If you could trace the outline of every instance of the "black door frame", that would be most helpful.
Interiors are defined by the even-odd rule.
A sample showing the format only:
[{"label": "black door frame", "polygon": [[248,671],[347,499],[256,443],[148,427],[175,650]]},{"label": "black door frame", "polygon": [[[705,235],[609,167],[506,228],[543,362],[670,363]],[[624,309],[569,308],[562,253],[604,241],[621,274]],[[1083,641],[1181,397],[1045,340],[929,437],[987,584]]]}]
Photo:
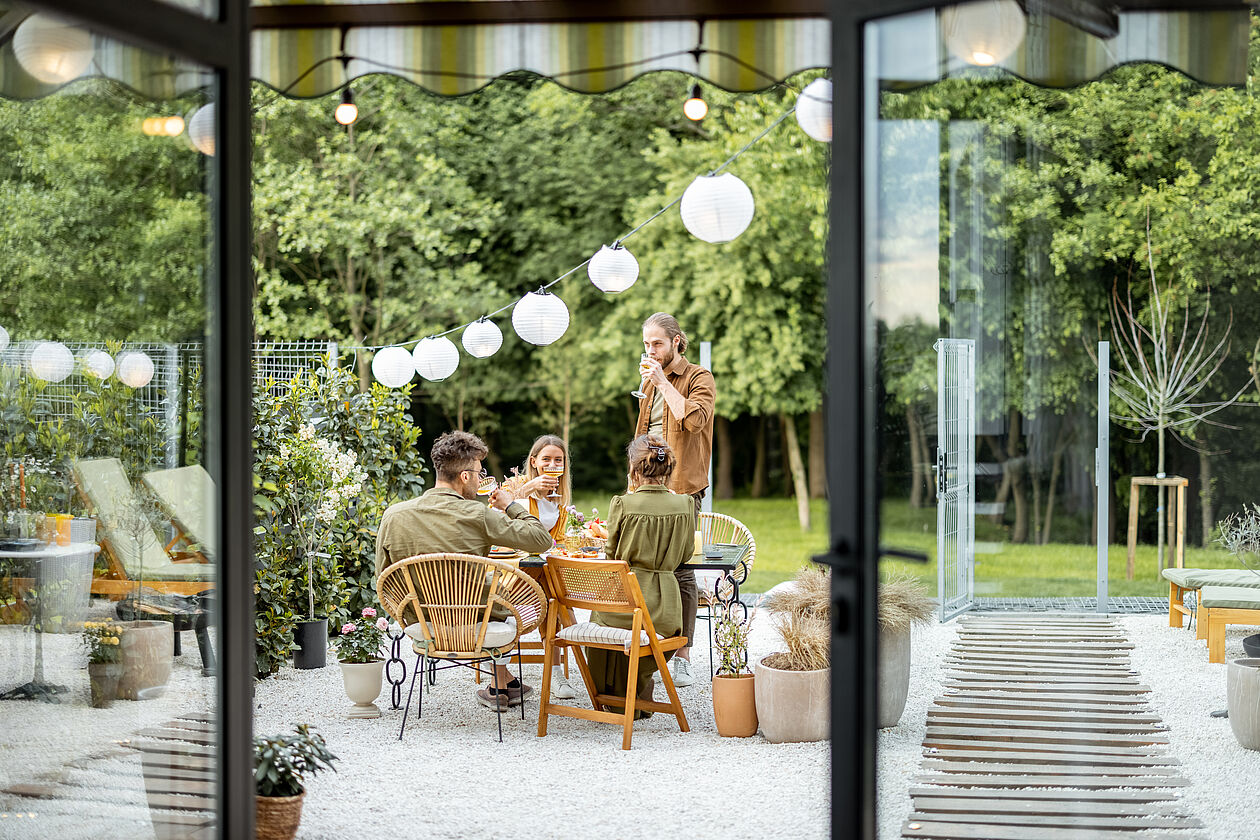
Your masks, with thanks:
[{"label": "black door frame", "polygon": [[216,797],[218,837],[236,840],[254,837],[255,800],[252,747],[252,697],[254,673],[254,629],[252,517],[252,268],[251,263],[249,21],[248,0],[218,0],[218,16],[209,19],[157,0],[38,0],[39,6],[77,17],[96,31],[142,47],[194,61],[216,72],[217,155],[211,159],[212,245],[209,276],[218,278],[209,301],[206,359],[206,398],[209,464],[218,468],[218,500],[221,522],[217,629],[220,654],[217,742],[219,760]]}]

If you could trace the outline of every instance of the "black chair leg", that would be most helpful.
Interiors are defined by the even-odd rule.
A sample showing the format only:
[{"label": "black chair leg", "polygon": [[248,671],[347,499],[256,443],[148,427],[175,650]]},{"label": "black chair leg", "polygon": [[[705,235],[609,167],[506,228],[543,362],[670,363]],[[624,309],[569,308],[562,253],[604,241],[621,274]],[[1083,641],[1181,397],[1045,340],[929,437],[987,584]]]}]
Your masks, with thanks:
[{"label": "black chair leg", "polygon": [[178,657],[182,656],[181,635],[181,631],[177,630],[173,634],[173,656]]},{"label": "black chair leg", "polygon": [[[417,667],[413,672],[412,680],[410,686],[407,702],[404,708],[404,715],[398,738],[401,742],[405,725],[414,688],[416,676],[419,672],[419,666],[420,656],[417,656]],[[423,684],[422,689],[423,692]]]},{"label": "black chair leg", "polygon": [[[421,686],[421,691],[417,703],[417,710],[418,708],[417,718],[421,720],[422,716],[423,699],[425,691],[424,681],[422,677]],[[422,654],[420,660],[419,668],[417,669],[419,673],[423,674],[428,656]],[[415,675],[413,675],[413,684],[414,686]]]},{"label": "black chair leg", "polygon": [[194,630],[203,665],[202,671],[203,675],[210,676],[215,674],[217,665],[214,650],[207,627],[204,624]]},{"label": "black chair leg", "polygon": [[498,737],[500,744],[502,741],[502,708],[498,705],[497,700],[500,689],[498,675],[496,664],[492,660],[492,669],[493,675],[492,680],[494,687],[494,691],[496,698],[496,717],[498,724]]},{"label": "black chair leg", "polygon": [[711,676],[711,683],[714,678],[715,672],[715,665],[713,655],[713,640],[715,631],[713,617],[713,608],[711,603],[706,605],[707,617],[707,635]]},{"label": "black chair leg", "polygon": [[[523,655],[518,650],[518,682],[521,687],[522,692],[521,703],[521,719],[525,721],[524,681],[523,683],[523,668],[522,661]],[[550,679],[549,673],[543,677]]]}]

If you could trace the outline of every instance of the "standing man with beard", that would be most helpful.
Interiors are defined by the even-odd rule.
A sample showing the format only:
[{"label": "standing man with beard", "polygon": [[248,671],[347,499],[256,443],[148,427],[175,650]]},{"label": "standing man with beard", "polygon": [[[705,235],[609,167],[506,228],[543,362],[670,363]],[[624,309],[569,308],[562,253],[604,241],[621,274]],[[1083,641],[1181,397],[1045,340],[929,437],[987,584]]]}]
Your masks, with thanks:
[{"label": "standing man with beard", "polygon": [[[708,483],[716,397],[715,381],[710,371],[686,360],[687,339],[673,315],[659,312],[647,318],[642,327],[644,351],[649,357],[644,365],[643,384],[635,436],[651,434],[663,437],[677,458],[677,464],[667,485],[670,490],[693,497],[697,518]],[[670,663],[675,684],[682,688],[694,682],[690,661],[690,646],[694,635],[698,596],[694,570],[680,570],[675,572],[682,597],[683,621],[682,635],[688,638],[688,646],[679,650]]]}]

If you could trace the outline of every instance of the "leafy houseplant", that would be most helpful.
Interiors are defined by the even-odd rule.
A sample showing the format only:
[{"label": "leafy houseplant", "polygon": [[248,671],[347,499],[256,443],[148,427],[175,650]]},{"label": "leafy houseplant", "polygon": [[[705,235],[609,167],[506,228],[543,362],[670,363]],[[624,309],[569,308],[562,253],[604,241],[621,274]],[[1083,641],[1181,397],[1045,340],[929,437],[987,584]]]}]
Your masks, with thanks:
[{"label": "leafy houseplant", "polygon": [[328,749],[322,736],[311,732],[307,723],[295,726],[294,733],[254,738],[254,774],[256,785],[256,837],[260,840],[293,840],[300,822],[302,802],[305,792],[304,781],[324,769],[336,771],[333,762],[337,759]]},{"label": "leafy houseplant", "polygon": [[746,737],[756,734],[758,726],[755,698],[755,677],[747,668],[747,650],[750,631],[755,614],[750,615],[741,603],[742,618],[737,618],[732,605],[724,605],[714,621],[714,644],[718,654],[718,669],[713,681],[713,703],[715,722],[719,734],[725,737]]},{"label": "leafy houseplant", "polygon": [[122,628],[108,619],[101,622],[84,622],[80,640],[88,652],[88,667],[92,706],[96,708],[107,708],[116,697],[117,685],[122,674],[121,653]]},{"label": "leafy houseplant", "polygon": [[300,668],[324,667],[327,645],[327,618],[316,616],[316,558],[331,559],[324,551],[332,536],[332,525],[345,511],[361,491],[367,476],[357,464],[356,454],[342,450],[336,443],[317,436],[313,424],[303,423],[294,434],[283,440],[276,451],[264,461],[262,489],[271,493],[264,506],[281,521],[288,562],[304,563],[307,598],[307,620],[298,623],[295,665]]},{"label": "leafy houseplant", "polygon": [[378,617],[376,608],[367,607],[362,610],[359,620],[348,622],[341,627],[341,635],[335,640],[347,696],[356,704],[347,715],[351,718],[379,718],[381,713],[374,702],[381,689],[384,660],[380,655],[389,621],[384,617]]}]

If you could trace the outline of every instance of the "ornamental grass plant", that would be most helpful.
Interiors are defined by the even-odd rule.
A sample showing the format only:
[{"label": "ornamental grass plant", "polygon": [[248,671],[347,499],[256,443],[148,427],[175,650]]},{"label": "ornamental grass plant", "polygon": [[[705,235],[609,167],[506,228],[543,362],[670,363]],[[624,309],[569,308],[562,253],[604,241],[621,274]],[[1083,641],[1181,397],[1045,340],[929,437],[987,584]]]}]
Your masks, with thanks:
[{"label": "ornamental grass plant", "polygon": [[830,643],[829,607],[830,603],[830,578],[827,572],[816,566],[806,566],[799,570],[791,586],[785,586],[772,593],[765,604],[773,613],[772,623],[783,640],[786,650],[768,655],[762,661],[766,666],[780,670],[799,671],[823,670],[829,667]]}]

